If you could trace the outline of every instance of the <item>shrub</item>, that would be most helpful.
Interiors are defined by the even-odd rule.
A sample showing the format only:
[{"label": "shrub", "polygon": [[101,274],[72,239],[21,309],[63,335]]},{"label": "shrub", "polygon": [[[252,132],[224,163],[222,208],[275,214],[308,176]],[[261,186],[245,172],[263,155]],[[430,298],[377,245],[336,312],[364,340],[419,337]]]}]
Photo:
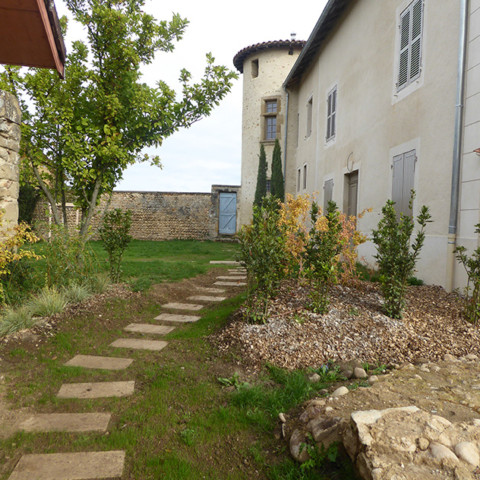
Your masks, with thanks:
[{"label": "shrub", "polygon": [[71,304],[77,304],[82,302],[91,296],[91,292],[89,288],[86,284],[79,284],[73,283],[64,289],[63,293],[67,302]]},{"label": "shrub", "polygon": [[[386,314],[393,318],[401,318],[405,303],[405,296],[409,279],[414,273],[417,260],[424,243],[426,224],[430,222],[431,216],[427,206],[423,205],[416,220],[419,228],[412,244],[411,240],[415,224],[414,220],[410,216],[402,214],[397,215],[394,207],[395,202],[388,200],[382,209],[382,217],[376,229],[372,231],[373,241],[377,248],[376,258],[379,269],[381,286],[384,299],[384,307]],[[412,208],[415,195],[412,190],[410,201],[410,209]]]},{"label": "shrub", "polygon": [[279,221],[280,217],[278,200],[273,197],[266,197],[261,207],[253,206],[253,222],[249,225],[243,227],[239,234],[240,246],[240,260],[247,273],[247,317],[254,322],[266,320],[269,300],[276,294],[281,280],[285,274],[285,236]]},{"label": "shrub", "polygon": [[129,234],[132,221],[132,214],[131,210],[123,211],[120,209],[115,209],[106,213],[103,220],[103,224],[99,232],[104,248],[107,251],[110,270],[110,279],[115,283],[120,282],[121,270],[121,263],[124,252],[132,238]]},{"label": "shrub", "polygon": [[[477,324],[480,318],[480,247],[476,248],[473,252],[471,256],[467,255],[465,246],[458,246],[454,251],[457,259],[464,267],[467,273],[467,285],[465,289],[465,304],[464,313],[467,320],[472,323]],[[480,223],[476,225],[475,233],[480,233]]]},{"label": "shrub", "polygon": [[260,207],[267,192],[266,188],[267,180],[267,169],[266,154],[263,143],[260,148],[259,163],[257,175],[257,180],[254,201],[254,206]]},{"label": "shrub", "polygon": [[65,294],[59,291],[54,287],[50,288],[46,287],[27,303],[27,307],[33,316],[47,317],[63,311],[67,304],[67,300]]},{"label": "shrub", "polygon": [[25,307],[21,307],[17,309],[10,307],[5,307],[2,313],[0,320],[0,336],[7,335],[26,328],[30,328],[36,321],[32,319],[32,315],[29,309]]},{"label": "shrub", "polygon": [[282,202],[285,201],[284,180],[283,176],[281,156],[281,151],[280,144],[278,139],[276,139],[275,142],[272,158],[271,190],[271,194],[277,198]]}]

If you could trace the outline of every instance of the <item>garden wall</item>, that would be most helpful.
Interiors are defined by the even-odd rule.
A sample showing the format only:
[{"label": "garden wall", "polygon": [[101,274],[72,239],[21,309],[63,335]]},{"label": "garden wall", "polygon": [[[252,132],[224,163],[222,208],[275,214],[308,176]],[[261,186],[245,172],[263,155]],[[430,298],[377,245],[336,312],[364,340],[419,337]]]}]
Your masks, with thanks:
[{"label": "garden wall", "polygon": [[17,99],[11,94],[0,90],[0,209],[4,210],[4,220],[11,225],[15,225],[18,220],[18,202],[17,204],[19,189],[19,161],[21,112]]},{"label": "garden wall", "polygon": [[[140,192],[136,191],[114,192],[111,198],[103,197],[92,222],[92,231],[95,237],[104,211],[119,208],[133,211],[131,235],[136,239],[143,240],[160,240],[183,239],[212,240],[218,238],[218,205],[220,192],[238,191],[239,187],[214,185],[210,193],[156,192]],[[48,235],[48,225],[52,222],[47,202],[42,201],[37,204],[34,216],[34,224],[37,231],[43,235]],[[78,225],[81,217],[79,212],[69,203],[68,212],[68,224],[73,227]]]}]

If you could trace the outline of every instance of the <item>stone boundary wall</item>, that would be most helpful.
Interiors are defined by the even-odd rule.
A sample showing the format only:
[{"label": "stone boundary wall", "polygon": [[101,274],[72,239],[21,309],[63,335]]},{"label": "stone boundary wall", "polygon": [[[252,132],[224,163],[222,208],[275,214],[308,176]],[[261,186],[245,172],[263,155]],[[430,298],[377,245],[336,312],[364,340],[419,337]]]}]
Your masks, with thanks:
[{"label": "stone boundary wall", "polygon": [[[219,193],[226,191],[237,191],[239,187],[223,186],[212,186],[212,193],[164,192],[116,191],[109,200],[107,196],[102,199],[92,222],[92,228],[93,238],[98,238],[97,232],[105,209],[110,210],[118,208],[133,211],[131,235],[134,239],[145,240],[162,240],[183,239],[212,240],[218,238],[218,211]],[[33,221],[36,231],[43,236],[48,236],[48,226],[51,221],[47,201],[40,201],[36,207]],[[68,213],[68,221],[70,226],[75,227],[80,222],[80,212],[75,209],[73,205],[69,204]]]},{"label": "stone boundary wall", "polygon": [[20,126],[21,122],[21,111],[17,100],[15,96],[0,89],[0,208],[4,210],[4,221],[11,226],[17,224],[18,220],[18,203],[17,203],[19,191],[19,156],[21,132]]}]

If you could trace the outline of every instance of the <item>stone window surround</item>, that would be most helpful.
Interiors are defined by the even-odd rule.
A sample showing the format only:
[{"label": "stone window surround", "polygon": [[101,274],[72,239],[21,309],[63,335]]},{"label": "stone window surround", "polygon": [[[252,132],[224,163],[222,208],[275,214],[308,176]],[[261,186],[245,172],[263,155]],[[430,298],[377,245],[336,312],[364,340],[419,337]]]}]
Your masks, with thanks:
[{"label": "stone window surround", "polygon": [[[266,144],[275,144],[275,139],[266,139],[266,117],[277,117],[276,128],[276,138],[280,140],[282,115],[280,115],[282,105],[281,104],[281,98],[278,94],[273,96],[262,97],[261,102],[261,143]],[[269,113],[266,106],[268,101],[273,101],[273,100],[277,102],[277,111],[273,113]]]}]

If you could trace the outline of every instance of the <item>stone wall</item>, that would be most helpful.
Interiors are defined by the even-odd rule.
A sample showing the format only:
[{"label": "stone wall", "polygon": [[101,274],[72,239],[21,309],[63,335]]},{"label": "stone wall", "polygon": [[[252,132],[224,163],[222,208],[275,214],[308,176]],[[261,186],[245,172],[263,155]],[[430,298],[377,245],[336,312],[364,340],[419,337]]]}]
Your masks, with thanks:
[{"label": "stone wall", "polygon": [[18,219],[18,202],[17,204],[19,189],[19,162],[21,111],[17,99],[11,94],[0,90],[0,208],[5,211],[4,220],[11,225],[17,223]]},{"label": "stone wall", "polygon": [[[223,186],[214,185],[211,193],[145,192],[132,191],[114,192],[111,198],[103,197],[92,222],[92,230],[95,239],[104,211],[119,208],[133,211],[131,235],[136,239],[143,240],[160,240],[183,239],[212,240],[218,238],[218,211],[219,193],[237,191],[239,187]],[[37,204],[34,217],[35,230],[44,236],[48,236],[48,226],[51,221],[48,204],[42,201]],[[79,224],[81,217],[79,212],[69,203],[68,210],[68,224],[73,227]]]}]

